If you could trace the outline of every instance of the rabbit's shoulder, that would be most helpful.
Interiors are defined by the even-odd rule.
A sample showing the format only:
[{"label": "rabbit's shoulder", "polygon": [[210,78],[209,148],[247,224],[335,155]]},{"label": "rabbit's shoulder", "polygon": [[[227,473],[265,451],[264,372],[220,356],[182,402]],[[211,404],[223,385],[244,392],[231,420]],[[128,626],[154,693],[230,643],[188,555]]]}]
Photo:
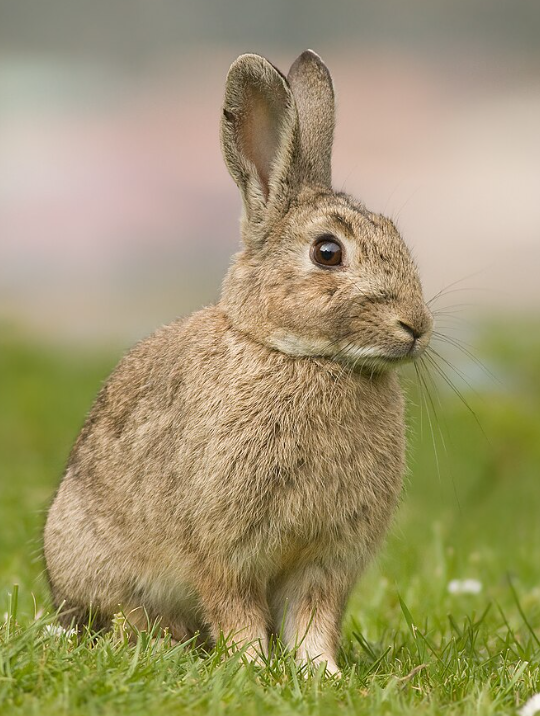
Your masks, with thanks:
[{"label": "rabbit's shoulder", "polygon": [[159,328],[152,334],[135,345],[120,361],[100,390],[78,437],[74,452],[94,436],[108,437],[117,440],[137,428],[173,411],[179,419],[179,405],[182,401],[183,388],[187,381],[192,382],[194,374],[204,375],[206,363],[219,361],[221,355],[225,353],[224,338],[230,324],[221,310],[215,307],[207,307],[186,318],[181,318]]}]

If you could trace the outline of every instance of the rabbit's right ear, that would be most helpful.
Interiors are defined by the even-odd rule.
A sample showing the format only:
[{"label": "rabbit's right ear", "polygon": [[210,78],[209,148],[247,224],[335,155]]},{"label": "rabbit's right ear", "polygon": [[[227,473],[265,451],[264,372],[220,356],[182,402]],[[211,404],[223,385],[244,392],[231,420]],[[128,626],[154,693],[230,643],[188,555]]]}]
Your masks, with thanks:
[{"label": "rabbit's right ear", "polygon": [[285,77],[263,57],[252,54],[241,55],[232,65],[227,78],[221,126],[221,139],[223,155],[231,176],[241,190],[248,219],[260,222],[270,216],[283,214],[287,209],[298,179],[294,170],[295,158],[298,152],[298,115],[293,95]]},{"label": "rabbit's right ear", "polygon": [[322,186],[331,187],[331,159],[335,119],[335,100],[332,79],[328,69],[320,57],[311,50],[306,50],[296,60],[291,67],[287,79],[295,98],[299,119],[299,129],[301,150],[302,172],[305,181]]}]

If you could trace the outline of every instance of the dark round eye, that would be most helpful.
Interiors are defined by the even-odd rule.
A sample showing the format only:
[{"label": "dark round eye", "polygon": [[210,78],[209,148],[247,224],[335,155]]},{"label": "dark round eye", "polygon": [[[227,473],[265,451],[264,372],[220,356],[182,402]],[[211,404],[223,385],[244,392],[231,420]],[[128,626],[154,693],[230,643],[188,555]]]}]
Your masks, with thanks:
[{"label": "dark round eye", "polygon": [[342,265],[342,249],[337,239],[332,235],[325,235],[318,238],[313,244],[311,250],[311,257],[313,262],[324,267],[332,267]]}]

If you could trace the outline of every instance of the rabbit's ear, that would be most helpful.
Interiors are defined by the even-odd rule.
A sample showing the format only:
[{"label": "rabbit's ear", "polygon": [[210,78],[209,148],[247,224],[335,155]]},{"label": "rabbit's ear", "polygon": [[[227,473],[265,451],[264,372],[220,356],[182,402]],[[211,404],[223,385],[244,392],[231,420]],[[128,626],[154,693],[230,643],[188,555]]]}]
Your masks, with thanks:
[{"label": "rabbit's ear", "polygon": [[306,50],[296,60],[291,67],[287,78],[295,98],[299,119],[303,181],[310,183],[331,187],[331,158],[335,120],[335,102],[333,84],[329,71],[319,56],[311,50]]},{"label": "rabbit's ear", "polygon": [[221,141],[224,158],[231,175],[242,192],[245,208],[248,218],[260,221],[270,212],[282,213],[287,209],[290,197],[297,180],[293,165],[298,152],[298,118],[295,100],[285,77],[263,57],[252,54],[241,55],[232,65],[227,78],[221,126]]}]

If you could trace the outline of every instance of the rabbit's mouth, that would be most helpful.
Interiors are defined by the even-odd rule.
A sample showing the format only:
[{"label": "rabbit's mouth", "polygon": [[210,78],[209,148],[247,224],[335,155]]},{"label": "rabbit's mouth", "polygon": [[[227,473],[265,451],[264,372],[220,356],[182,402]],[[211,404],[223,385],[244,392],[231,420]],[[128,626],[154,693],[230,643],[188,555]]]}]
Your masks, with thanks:
[{"label": "rabbit's mouth", "polygon": [[429,341],[422,341],[422,343],[415,341],[412,345],[405,347],[401,346],[382,348],[359,346],[349,346],[347,349],[335,354],[334,359],[340,362],[344,362],[355,370],[360,371],[374,371],[379,372],[393,368],[397,368],[402,365],[413,362],[422,356],[427,347]]}]

